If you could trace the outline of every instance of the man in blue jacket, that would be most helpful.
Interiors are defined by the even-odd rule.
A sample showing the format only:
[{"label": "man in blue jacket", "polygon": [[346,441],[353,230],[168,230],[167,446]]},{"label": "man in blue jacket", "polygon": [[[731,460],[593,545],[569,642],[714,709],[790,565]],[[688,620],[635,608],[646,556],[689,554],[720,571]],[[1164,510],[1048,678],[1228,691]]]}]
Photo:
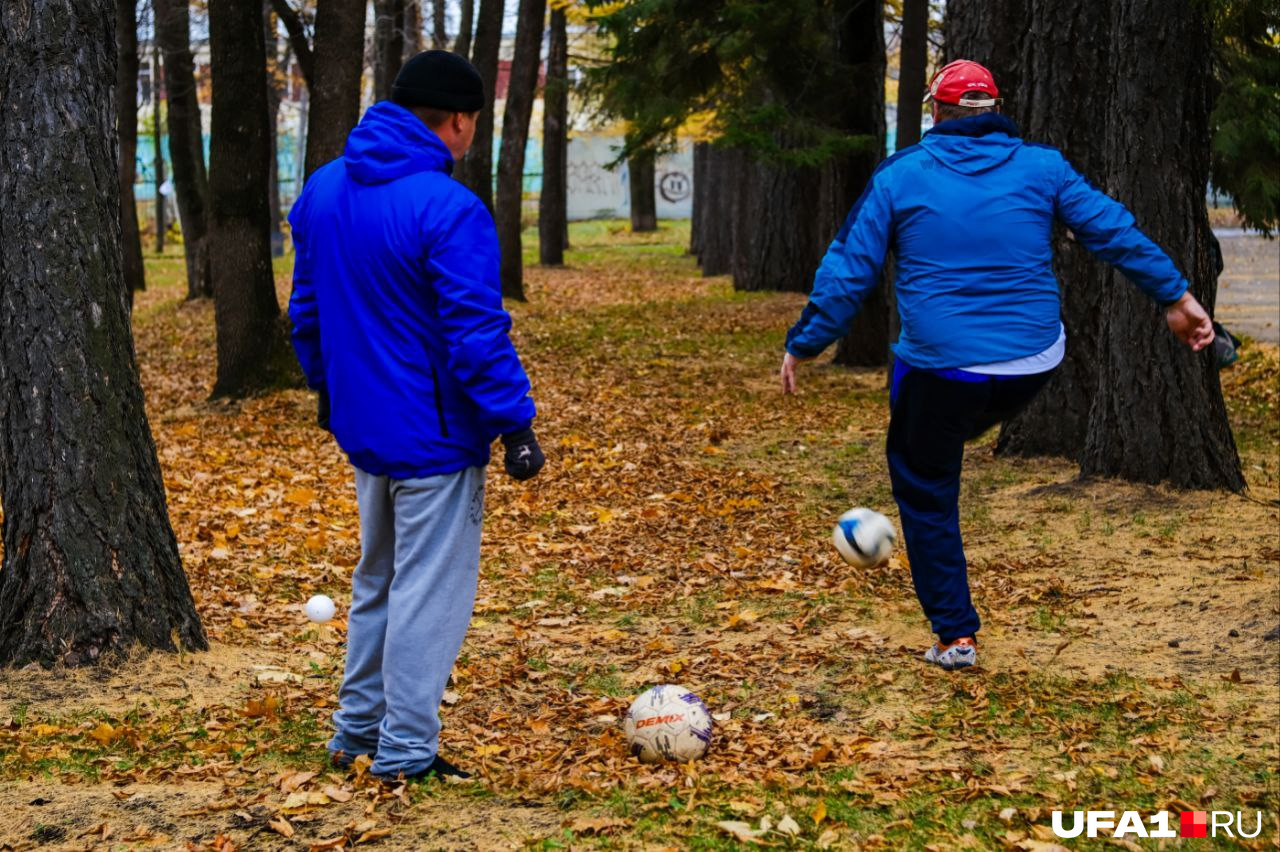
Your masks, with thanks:
[{"label": "man in blue jacket", "polygon": [[508,335],[512,323],[500,300],[498,239],[490,213],[475,195],[449,175],[470,146],[484,98],[481,77],[465,59],[443,51],[427,51],[407,61],[394,83],[392,100],[373,105],[347,139],[344,156],[315,170],[289,216],[297,256],[290,305],[295,350],[311,387],[320,392],[322,419],[328,401],[328,426],[354,467],[361,526],[362,557],[353,575],[346,668],[329,751],[340,766],[359,754],[373,755],[372,775],[387,778],[467,774],[440,757],[438,707],[470,620],[477,587],[485,472],[493,439],[502,436],[507,473],[520,481],[535,476],[545,461],[531,427],[535,412],[528,380]]},{"label": "man in blue jacket", "polygon": [[964,443],[1020,411],[1044,385],[1064,357],[1066,338],[1060,318],[1059,287],[1052,270],[1051,230],[1055,219],[1063,221],[1082,245],[1119,268],[1164,310],[1171,331],[1197,351],[1213,341],[1212,323],[1170,258],[1139,230],[1127,209],[1086,182],[1055,148],[1023,142],[1013,122],[999,114],[998,90],[989,71],[977,63],[961,60],[944,67],[930,84],[935,126],[920,143],[895,154],[878,168],[819,266],[809,303],[788,335],[781,376],[784,394],[796,391],[795,364],[813,358],[846,333],[865,296],[878,284],[887,250],[894,249],[897,266],[896,291],[901,324],[890,394],[891,416],[887,445],[889,467],[917,596],[937,638],[924,659],[948,670],[975,664],[979,618],[971,600],[959,524],[958,497]]}]

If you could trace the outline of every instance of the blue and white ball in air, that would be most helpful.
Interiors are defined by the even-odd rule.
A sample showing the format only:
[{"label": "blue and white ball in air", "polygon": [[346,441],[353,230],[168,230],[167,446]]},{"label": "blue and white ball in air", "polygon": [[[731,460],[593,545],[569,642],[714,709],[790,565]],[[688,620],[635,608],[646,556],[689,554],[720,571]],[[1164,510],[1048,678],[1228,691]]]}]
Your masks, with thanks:
[{"label": "blue and white ball in air", "polygon": [[707,752],[712,736],[713,722],[709,710],[699,697],[683,687],[668,684],[656,686],[637,697],[632,703],[625,719],[624,729],[631,754],[644,763],[673,762],[685,763],[700,758]]},{"label": "blue and white ball in air", "polygon": [[837,550],[847,563],[860,567],[872,567],[886,560],[892,552],[897,537],[891,522],[883,515],[868,508],[854,508],[843,514],[833,529],[833,541]]}]

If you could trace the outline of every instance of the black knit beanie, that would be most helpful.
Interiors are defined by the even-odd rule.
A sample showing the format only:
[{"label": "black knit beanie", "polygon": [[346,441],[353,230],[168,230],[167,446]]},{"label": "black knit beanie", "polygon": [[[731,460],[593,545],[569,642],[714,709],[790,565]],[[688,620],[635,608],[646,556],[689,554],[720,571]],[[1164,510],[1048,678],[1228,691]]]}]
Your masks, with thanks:
[{"label": "black knit beanie", "polygon": [[419,53],[404,63],[393,84],[392,99],[394,103],[407,107],[429,107],[455,112],[471,113],[481,110],[485,103],[483,81],[478,71],[468,60],[454,53],[442,50],[430,50]]}]

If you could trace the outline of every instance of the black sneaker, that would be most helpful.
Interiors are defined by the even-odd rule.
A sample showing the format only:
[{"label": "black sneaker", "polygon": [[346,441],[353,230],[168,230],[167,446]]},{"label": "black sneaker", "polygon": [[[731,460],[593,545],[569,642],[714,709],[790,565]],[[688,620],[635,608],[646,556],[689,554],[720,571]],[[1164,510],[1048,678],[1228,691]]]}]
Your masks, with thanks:
[{"label": "black sneaker", "polygon": [[466,771],[454,765],[437,755],[427,768],[404,778],[409,781],[425,780],[434,777],[455,777],[461,779],[468,779],[472,777],[472,773]]}]

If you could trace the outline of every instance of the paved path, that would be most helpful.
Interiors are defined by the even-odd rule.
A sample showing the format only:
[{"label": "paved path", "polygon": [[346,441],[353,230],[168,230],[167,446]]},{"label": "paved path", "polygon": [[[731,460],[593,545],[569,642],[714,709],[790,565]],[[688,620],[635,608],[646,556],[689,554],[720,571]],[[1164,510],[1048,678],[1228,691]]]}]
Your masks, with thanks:
[{"label": "paved path", "polygon": [[1280,344],[1280,239],[1267,240],[1254,234],[1247,234],[1239,229],[1217,229],[1215,233],[1220,242],[1224,260],[1224,270],[1218,281],[1216,318],[1236,334],[1246,334],[1258,340]]}]

